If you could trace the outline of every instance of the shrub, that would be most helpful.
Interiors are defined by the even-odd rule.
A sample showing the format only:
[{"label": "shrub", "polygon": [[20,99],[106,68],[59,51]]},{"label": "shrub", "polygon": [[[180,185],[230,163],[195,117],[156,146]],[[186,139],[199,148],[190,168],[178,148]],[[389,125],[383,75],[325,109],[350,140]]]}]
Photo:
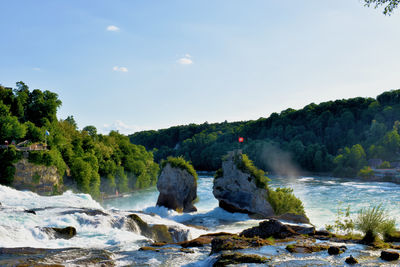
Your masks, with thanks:
[{"label": "shrub", "polygon": [[259,188],[267,189],[268,187],[269,178],[266,177],[264,171],[255,167],[253,163],[248,157],[246,154],[242,154],[238,153],[234,155],[234,161],[237,168],[244,172],[249,174],[254,178],[256,182],[256,186]]},{"label": "shrub", "polygon": [[364,233],[364,237],[363,240],[367,243],[371,243],[375,241],[379,233],[384,235],[390,233],[394,229],[395,221],[389,218],[386,212],[382,207],[382,205],[378,205],[367,209],[363,209],[359,212],[355,222],[356,229]]},{"label": "shrub", "polygon": [[278,188],[275,190],[269,189],[268,194],[268,200],[274,210],[275,214],[279,215],[287,213],[292,213],[301,215],[305,215],[304,207],[300,199],[297,198],[293,193],[293,189],[289,188]]},{"label": "shrub", "polygon": [[363,178],[370,178],[374,176],[374,171],[370,168],[372,167],[367,166],[363,167],[358,173],[358,177],[359,176]]},{"label": "shrub", "polygon": [[391,166],[389,162],[387,161],[383,161],[379,167],[377,168],[382,169],[387,169],[391,168]]},{"label": "shrub", "polygon": [[339,208],[338,206],[337,212],[336,219],[333,225],[327,225],[325,226],[328,231],[333,231],[336,233],[341,233],[345,232],[347,236],[353,236],[353,231],[355,226],[353,220],[350,216],[350,205],[346,207],[348,208],[343,209],[341,206],[341,203],[339,203]]},{"label": "shrub", "polygon": [[223,177],[223,169],[222,168],[218,169],[215,173],[214,178],[217,179]]},{"label": "shrub", "polygon": [[198,176],[193,166],[181,156],[177,157],[169,157],[165,160],[162,160],[161,165],[162,169],[168,164],[169,164],[174,168],[178,168],[184,170],[185,170],[190,174],[197,180]]}]

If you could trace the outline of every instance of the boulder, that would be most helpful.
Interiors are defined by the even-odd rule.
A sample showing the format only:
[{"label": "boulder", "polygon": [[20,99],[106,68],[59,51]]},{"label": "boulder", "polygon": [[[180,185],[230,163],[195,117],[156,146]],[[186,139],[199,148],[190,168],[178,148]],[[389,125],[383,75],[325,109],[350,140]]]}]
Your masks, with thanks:
[{"label": "boulder", "polygon": [[76,235],[76,229],[73,227],[69,226],[69,227],[62,228],[50,227],[43,227],[42,230],[54,238],[59,239],[57,238],[64,239],[70,239]]},{"label": "boulder", "polygon": [[267,262],[268,258],[253,254],[232,253],[227,253],[229,254],[223,254],[218,257],[216,262],[213,265],[213,267],[221,267],[231,265],[241,264],[248,263],[262,264]]},{"label": "boulder", "polygon": [[278,216],[274,216],[274,218],[279,219],[277,220],[284,221],[294,223],[298,223],[309,224],[310,222],[309,218],[308,218],[304,215],[297,214],[291,213],[286,213]]},{"label": "boulder", "polygon": [[325,250],[328,250],[329,247],[330,246],[324,243],[319,243],[317,244],[307,241],[303,242],[298,242],[295,244],[291,244],[286,246],[286,250],[292,253],[310,253],[317,252]]},{"label": "boulder", "polygon": [[240,212],[259,216],[261,218],[267,218],[273,216],[274,212],[272,207],[268,201],[268,189],[259,186],[256,178],[251,173],[238,168],[238,159],[241,160],[242,154],[238,152],[231,152],[226,157],[222,164],[222,169],[218,172],[213,185],[213,193],[215,198],[219,200],[219,206],[224,209],[230,212]]},{"label": "boulder", "polygon": [[228,235],[226,236],[222,236],[214,238],[211,243],[211,254],[221,252],[219,251],[232,250],[244,249],[251,248],[255,248],[273,244],[273,242],[269,240],[264,239],[257,237],[248,238],[246,237],[234,235]]},{"label": "boulder", "polygon": [[339,246],[341,247],[335,246],[330,246],[328,249],[328,254],[331,255],[338,255],[346,251],[347,247],[345,246]]},{"label": "boulder", "polygon": [[380,258],[383,260],[388,261],[394,261],[399,259],[399,253],[394,251],[382,251],[381,254]]},{"label": "boulder", "polygon": [[358,260],[353,257],[351,254],[349,258],[348,256],[345,261],[347,264],[351,265],[358,264]]},{"label": "boulder", "polygon": [[253,237],[257,236],[261,238],[267,238],[272,237],[280,239],[286,238],[297,234],[290,226],[283,224],[280,222],[274,219],[270,219],[259,223],[259,226],[254,227],[247,229],[246,229],[240,233],[240,236],[249,237]]},{"label": "boulder", "polygon": [[188,212],[192,212],[198,210],[194,207],[193,203],[197,197],[197,185],[196,178],[187,171],[187,170],[176,167],[172,167],[170,163],[167,163],[165,167],[162,170],[157,183],[157,189],[159,190],[160,194],[157,201],[157,206],[164,206],[170,209],[178,211]]},{"label": "boulder", "polygon": [[177,226],[169,226],[160,224],[150,225],[145,222],[136,214],[130,214],[127,221],[126,221],[128,229],[132,231],[140,234],[157,242],[163,242],[167,243],[180,242],[186,241],[190,236],[190,231],[187,229],[180,228]]}]

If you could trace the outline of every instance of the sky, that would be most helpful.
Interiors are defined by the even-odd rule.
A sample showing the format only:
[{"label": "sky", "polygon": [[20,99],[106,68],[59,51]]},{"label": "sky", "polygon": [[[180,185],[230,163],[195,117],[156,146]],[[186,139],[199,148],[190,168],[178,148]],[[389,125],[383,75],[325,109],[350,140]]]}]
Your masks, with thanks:
[{"label": "sky", "polygon": [[57,114],[60,119],[73,115],[80,128],[93,124],[103,134],[115,129],[127,135],[140,130],[157,129],[192,123],[253,120],[290,108],[299,109],[312,102],[317,103],[360,96],[375,97],[385,91],[400,88],[400,9],[390,16],[383,16],[382,10],[364,7],[362,0],[240,0],[38,0],[22,0],[16,1],[0,0],[1,19],[0,26],[0,85],[14,88],[17,81],[24,81],[30,88],[56,92],[63,103]]}]

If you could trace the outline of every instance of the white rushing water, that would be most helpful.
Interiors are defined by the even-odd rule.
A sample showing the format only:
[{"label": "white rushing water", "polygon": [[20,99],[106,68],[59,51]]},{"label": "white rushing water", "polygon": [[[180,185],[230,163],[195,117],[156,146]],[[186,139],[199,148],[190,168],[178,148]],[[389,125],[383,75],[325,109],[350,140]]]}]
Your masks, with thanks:
[{"label": "white rushing water", "polygon": [[[137,250],[142,246],[148,244],[148,239],[128,229],[124,223],[127,215],[135,212],[145,221],[150,224],[158,224],[173,225],[189,231],[191,237],[194,238],[207,232],[228,232],[237,233],[245,229],[258,224],[258,220],[251,219],[245,214],[227,212],[218,207],[218,201],[213,197],[212,190],[213,177],[200,177],[198,183],[198,193],[199,201],[196,205],[198,212],[186,214],[180,214],[162,207],[155,207],[158,193],[155,188],[139,191],[125,197],[107,200],[101,205],[86,194],[75,194],[69,191],[59,196],[44,197],[31,192],[19,191],[0,185],[0,247],[20,247],[59,248],[77,247],[86,248],[102,248],[114,252],[117,257],[119,265],[130,264],[141,264],[151,266],[164,265],[169,262],[174,266],[188,265],[201,266],[208,266],[213,259],[208,257],[209,251],[205,251],[200,248],[195,248],[193,254],[179,254],[172,252],[168,254],[143,252]],[[272,177],[271,186],[276,187],[288,186],[294,189],[295,194],[303,201],[306,212],[312,223],[320,228],[327,224],[331,224],[335,219],[337,208],[350,206],[353,213],[364,207],[381,204],[390,212],[390,216],[394,218],[400,218],[400,185],[389,183],[354,181],[355,180],[324,177],[304,177],[296,179],[291,179],[279,177]],[[77,235],[71,239],[54,239],[43,231],[41,227],[65,227],[72,226],[77,229]],[[314,258],[322,258],[318,254],[294,256],[289,254],[285,254],[275,262],[286,258],[291,261],[303,260],[307,257],[314,257],[307,260],[308,264],[312,264]],[[250,251],[267,256],[274,256],[280,248],[271,249],[267,247]],[[195,225],[205,227],[202,229],[185,225]],[[36,215],[24,211],[34,210]],[[96,211],[92,214],[83,211]],[[354,254],[360,253],[350,249]],[[301,257],[295,259],[289,257]]]}]

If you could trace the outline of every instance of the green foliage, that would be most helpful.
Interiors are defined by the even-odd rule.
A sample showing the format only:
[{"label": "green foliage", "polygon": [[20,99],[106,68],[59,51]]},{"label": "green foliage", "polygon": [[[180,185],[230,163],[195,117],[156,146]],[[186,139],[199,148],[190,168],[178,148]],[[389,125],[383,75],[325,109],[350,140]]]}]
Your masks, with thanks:
[{"label": "green foliage", "polygon": [[219,169],[215,172],[214,177],[216,179],[223,177],[223,169],[221,168]]},{"label": "green foliage", "polygon": [[40,180],[41,176],[36,172],[35,172],[32,178],[33,183],[35,184],[39,184],[40,182]]},{"label": "green foliage", "polygon": [[185,170],[197,180],[198,178],[198,176],[195,170],[192,165],[181,156],[177,157],[168,157],[165,161],[164,159],[161,163],[162,170],[167,164],[169,164],[174,168],[178,168],[184,170]]},{"label": "green foliage", "polygon": [[365,166],[358,172],[358,176],[359,176],[363,178],[372,178],[374,175],[374,171],[370,168],[372,167],[366,166]]},{"label": "green foliage", "polygon": [[236,153],[234,156],[234,161],[237,168],[246,173],[250,174],[253,179],[254,177],[256,184],[257,188],[268,188],[268,183],[270,180],[265,176],[265,172],[262,170],[255,167],[253,163],[248,157],[246,154]]},{"label": "green foliage", "polygon": [[276,215],[281,215],[287,213],[292,213],[301,215],[305,215],[304,207],[300,199],[297,198],[293,193],[293,189],[289,188],[276,188],[275,190],[271,189],[268,190],[268,201],[271,205]]},{"label": "green foliage", "polygon": [[8,149],[0,149],[0,184],[8,185],[12,184],[15,172],[15,168],[13,164],[14,163],[15,163],[22,158],[22,156],[21,152],[17,151],[14,146],[9,146]]},{"label": "green foliage", "polygon": [[333,231],[338,234],[344,233],[348,236],[352,236],[355,226],[355,224],[353,220],[350,215],[350,205],[348,205],[346,209],[341,207],[341,203],[339,203],[339,206],[337,210],[336,219],[333,225],[327,225],[325,226],[328,231]]},{"label": "green foliage", "polygon": [[[365,2],[365,6],[369,6],[367,7],[373,6],[374,8],[378,8],[384,6],[384,8],[383,13],[386,15],[391,15],[395,8],[396,9],[400,3],[400,1],[398,0],[364,0]],[[383,94],[381,96],[382,100],[386,100],[387,101],[389,99],[393,101],[391,97]],[[399,94],[399,90],[391,91],[396,93],[397,98],[400,93]],[[398,100],[400,98],[398,98],[394,100]]]},{"label": "green foliage", "polygon": [[340,177],[355,177],[360,169],[367,164],[366,158],[366,154],[363,148],[360,144],[356,144],[350,149],[347,147],[344,148],[341,154],[338,155],[334,160],[334,162],[337,166],[334,171],[334,175]]},{"label": "green foliage", "polygon": [[364,233],[364,241],[368,243],[374,242],[378,236],[378,234],[388,235],[394,231],[395,220],[389,218],[387,214],[381,204],[377,206],[371,207],[366,209],[362,209],[359,213],[355,221],[355,225],[356,229]]},{"label": "green foliage", "polygon": [[[72,180],[76,183],[77,188],[83,192],[91,194],[95,198],[100,198],[100,191],[114,194],[116,189],[120,192],[127,192],[136,188],[141,188],[156,185],[160,165],[154,162],[153,155],[142,146],[130,143],[129,138],[116,132],[112,132],[108,135],[97,134],[97,129],[93,126],[87,126],[81,131],[77,130],[77,126],[74,117],[70,116],[65,120],[57,121],[56,112],[61,103],[56,94],[49,91],[34,90],[30,92],[28,86],[19,81],[15,90],[0,86],[0,145],[6,140],[19,142],[29,140],[29,144],[37,142],[43,143],[45,139],[45,131],[49,131],[51,135],[46,137],[51,150],[35,151],[29,151],[29,162],[49,166],[56,166],[60,175],[63,176],[69,166]],[[0,149],[0,183],[10,185],[15,172],[14,163],[21,158],[21,153],[12,146],[7,149]],[[56,188],[53,192],[58,192],[60,188]]]},{"label": "green foliage", "polygon": [[387,161],[383,161],[382,164],[377,168],[382,169],[387,169],[391,168],[391,166],[389,162]]}]

